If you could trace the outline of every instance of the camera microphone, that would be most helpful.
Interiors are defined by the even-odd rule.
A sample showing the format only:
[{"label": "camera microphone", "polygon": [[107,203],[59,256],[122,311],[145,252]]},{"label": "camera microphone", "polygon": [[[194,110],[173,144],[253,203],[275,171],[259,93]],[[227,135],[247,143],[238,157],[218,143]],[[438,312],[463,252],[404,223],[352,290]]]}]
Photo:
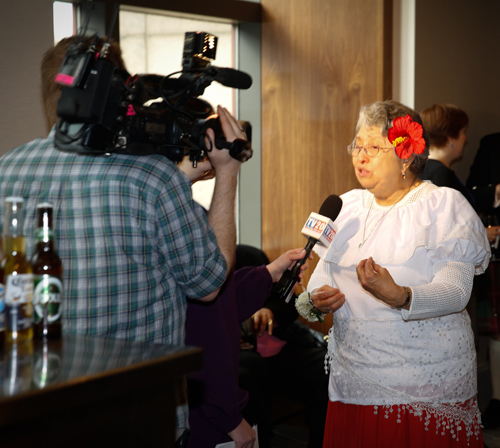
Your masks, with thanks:
[{"label": "camera microphone", "polygon": [[311,213],[302,230],[302,234],[308,237],[308,241],[304,249],[306,253],[302,259],[296,262],[292,269],[286,270],[280,279],[274,286],[272,291],[272,295],[288,302],[292,296],[295,284],[299,281],[299,276],[301,268],[308,258],[315,244],[319,243],[327,248],[332,241],[335,231],[333,228],[333,222],[340,213],[342,206],[342,199],[336,195],[330,195],[323,203],[318,213]]},{"label": "camera microphone", "polygon": [[239,89],[246,89],[250,88],[252,84],[252,80],[251,76],[244,72],[237,70],[229,68],[223,68],[212,66],[208,69],[213,73],[210,74],[214,75],[214,80],[227,87]]}]

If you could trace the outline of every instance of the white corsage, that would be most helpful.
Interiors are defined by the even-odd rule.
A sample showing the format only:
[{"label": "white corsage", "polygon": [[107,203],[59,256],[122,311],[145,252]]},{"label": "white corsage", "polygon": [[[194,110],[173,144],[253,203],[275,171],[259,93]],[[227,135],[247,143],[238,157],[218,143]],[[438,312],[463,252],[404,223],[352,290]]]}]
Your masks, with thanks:
[{"label": "white corsage", "polygon": [[302,292],[297,298],[295,302],[295,306],[299,314],[306,319],[311,322],[324,322],[323,313],[314,307],[314,305],[311,299],[311,294],[308,292]]}]

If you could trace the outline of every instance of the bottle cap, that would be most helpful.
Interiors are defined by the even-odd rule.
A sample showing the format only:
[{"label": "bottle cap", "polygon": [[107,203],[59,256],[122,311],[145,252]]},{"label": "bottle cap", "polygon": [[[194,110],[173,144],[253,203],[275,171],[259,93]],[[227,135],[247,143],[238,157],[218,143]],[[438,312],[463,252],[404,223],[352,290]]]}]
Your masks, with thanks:
[{"label": "bottle cap", "polygon": [[49,202],[44,202],[37,204],[37,208],[53,208],[53,204]]},{"label": "bottle cap", "polygon": [[25,201],[24,200],[22,197],[16,196],[8,196],[10,197],[6,197],[5,202],[17,203],[21,203]]}]

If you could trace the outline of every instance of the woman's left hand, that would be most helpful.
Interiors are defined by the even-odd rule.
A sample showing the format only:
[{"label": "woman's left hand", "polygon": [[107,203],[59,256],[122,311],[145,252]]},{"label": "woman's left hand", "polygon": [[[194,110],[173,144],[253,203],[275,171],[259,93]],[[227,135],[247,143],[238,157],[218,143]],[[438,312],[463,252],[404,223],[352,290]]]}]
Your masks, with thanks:
[{"label": "woman's left hand", "polygon": [[387,269],[384,268],[374,262],[372,257],[362,260],[356,268],[358,279],[362,287],[373,296],[392,307],[400,306],[405,303],[406,297],[406,292],[404,288],[396,284]]}]

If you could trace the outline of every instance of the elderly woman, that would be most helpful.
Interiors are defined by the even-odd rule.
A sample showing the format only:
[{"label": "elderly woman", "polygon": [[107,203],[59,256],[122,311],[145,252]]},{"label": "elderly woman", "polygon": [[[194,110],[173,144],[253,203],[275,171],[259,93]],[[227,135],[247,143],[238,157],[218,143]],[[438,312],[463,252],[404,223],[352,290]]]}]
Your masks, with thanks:
[{"label": "elderly woman", "polygon": [[427,158],[427,145],[419,114],[394,100],[364,106],[360,113],[355,140],[348,148],[357,178],[364,189],[357,189],[342,195],[343,207],[335,223],[336,234],[329,248],[317,250],[320,260],[308,285],[313,312],[333,313],[334,325],[330,331],[328,356],[330,365],[329,402],[324,447],[483,447],[477,403],[476,357],[469,316],[464,309],[469,299],[474,275],[482,273],[489,263],[490,251],[484,227],[469,203],[454,189],[438,187],[419,178]]}]

